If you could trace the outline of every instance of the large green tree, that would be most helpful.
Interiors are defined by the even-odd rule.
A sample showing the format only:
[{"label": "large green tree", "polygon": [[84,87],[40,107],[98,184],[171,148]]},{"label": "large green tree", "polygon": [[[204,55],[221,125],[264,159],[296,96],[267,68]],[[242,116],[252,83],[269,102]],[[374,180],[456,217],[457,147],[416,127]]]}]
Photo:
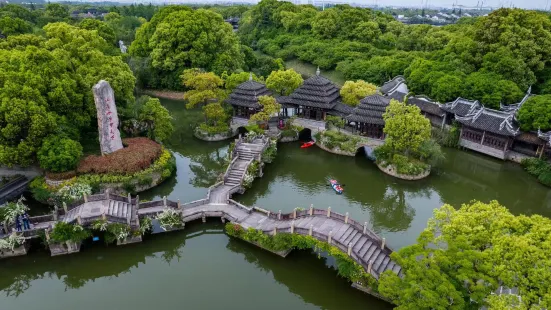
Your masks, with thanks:
[{"label": "large green tree", "polygon": [[273,91],[280,95],[288,96],[303,83],[303,79],[301,75],[292,69],[284,70],[273,71],[266,80],[266,86]]},{"label": "large green tree", "polygon": [[247,81],[252,77],[252,80],[259,82],[263,82],[263,78],[262,77],[258,77],[256,74],[248,72],[237,72],[229,75],[226,73],[222,74],[222,78],[224,81],[224,88],[230,91],[234,89],[239,85]]},{"label": "large green tree", "polygon": [[[194,11],[182,9],[170,13],[159,22],[152,31],[152,25],[156,20],[143,25],[144,31],[137,31],[136,40],[132,45],[131,52],[138,53],[144,53],[151,57],[152,65],[155,69],[171,71],[194,67],[216,72],[220,74],[224,71],[233,71],[241,67],[244,63],[243,55],[240,48],[239,42],[230,25],[224,21],[220,15],[211,11],[202,9]],[[143,46],[146,42],[148,46]],[[148,38],[151,31],[152,35]]]},{"label": "large green tree", "polygon": [[204,72],[198,69],[189,69],[184,71],[181,77],[184,85],[189,90],[184,93],[184,100],[187,100],[186,108],[190,109],[195,107],[200,104],[206,104],[210,101],[221,101],[226,97],[226,93],[222,88],[224,81],[217,75],[211,72]]},{"label": "large green tree", "polygon": [[145,124],[148,137],[158,141],[166,141],[172,134],[174,130],[172,122],[172,118],[169,112],[165,107],[161,105],[160,100],[156,98],[149,98],[142,107],[138,117],[139,121]]},{"label": "large green tree", "polygon": [[5,44],[0,44],[0,118],[0,163],[7,165],[27,165],[33,162],[37,151],[45,137],[57,131],[63,132],[73,139],[78,141],[80,129],[94,126],[96,112],[91,89],[101,79],[107,80],[114,89],[117,105],[122,107],[133,102],[134,78],[129,68],[120,57],[107,56],[103,52],[107,47],[106,41],[94,31],[82,29],[63,23],[55,23],[44,26],[45,40],[32,35],[10,36]]},{"label": "large green tree", "polygon": [[385,137],[385,145],[395,152],[398,152],[407,155],[419,152],[421,145],[429,140],[431,135],[431,128],[430,121],[421,114],[419,107],[402,103],[392,99],[383,116],[385,123],[384,129]]},{"label": "large green tree", "polygon": [[[402,267],[403,276],[399,277],[390,271],[385,272],[380,278],[379,291],[394,302],[401,309],[478,309],[487,304],[493,309],[512,309],[515,304],[521,303],[519,309],[545,309],[551,306],[551,231],[551,220],[538,215],[528,216],[523,215],[515,216],[495,200],[489,203],[475,202],[463,205],[458,211],[448,204],[434,211],[434,216],[417,239],[417,243],[392,254],[392,258]],[[520,297],[509,298],[490,295],[500,286],[518,289]]]},{"label": "large green tree", "polygon": [[551,95],[539,95],[537,96],[533,96],[527,99],[518,112],[518,120],[520,124],[521,129],[527,131],[534,131],[539,129],[543,131],[551,130]]},{"label": "large green tree", "polygon": [[343,103],[353,106],[359,105],[360,100],[367,96],[375,94],[377,91],[377,86],[366,82],[362,80],[356,81],[346,81],[340,91],[340,94],[342,98]]}]

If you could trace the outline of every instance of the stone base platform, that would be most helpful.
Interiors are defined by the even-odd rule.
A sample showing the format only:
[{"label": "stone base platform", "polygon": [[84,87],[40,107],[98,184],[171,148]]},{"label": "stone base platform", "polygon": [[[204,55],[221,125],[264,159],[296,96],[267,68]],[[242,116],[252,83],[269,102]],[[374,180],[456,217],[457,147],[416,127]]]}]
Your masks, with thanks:
[{"label": "stone base platform", "polygon": [[27,255],[30,244],[26,241],[24,244],[20,246],[13,249],[13,251],[8,249],[0,250],[0,259],[5,258]]},{"label": "stone base platform", "polygon": [[75,253],[80,251],[81,244],[79,243],[71,242],[66,242],[61,244],[57,243],[51,243],[49,246],[51,252],[51,256],[56,256],[70,254]]},{"label": "stone base platform", "polygon": [[117,240],[117,246],[130,244],[135,243],[143,242],[142,241],[142,236],[140,235],[136,236],[131,236],[127,238],[126,239],[121,241],[122,240]]}]

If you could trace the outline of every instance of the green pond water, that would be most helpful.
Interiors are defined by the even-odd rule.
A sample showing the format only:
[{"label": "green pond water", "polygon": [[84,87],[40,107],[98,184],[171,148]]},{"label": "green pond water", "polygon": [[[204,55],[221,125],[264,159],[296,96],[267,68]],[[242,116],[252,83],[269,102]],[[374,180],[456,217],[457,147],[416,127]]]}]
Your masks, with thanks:
[{"label": "green pond water", "polygon": [[[222,224],[214,220],[204,224],[195,222],[181,232],[148,236],[143,243],[122,247],[86,244],[80,253],[63,257],[49,257],[49,253],[36,245],[29,256],[0,261],[0,309],[119,309],[148,310],[154,307],[200,309],[391,309],[390,305],[352,289],[331,267],[333,262],[308,251],[293,252],[284,259],[241,241],[229,238],[223,232]],[[485,201],[497,199],[514,213],[551,215],[551,191],[538,183],[518,165],[455,149],[446,149],[446,161],[425,180],[414,182],[399,181],[382,173],[364,157],[343,157],[327,153],[317,148],[301,149],[298,143],[280,144],[277,159],[265,168],[263,177],[255,180],[253,187],[243,194],[233,198],[247,205],[254,205],[274,211],[288,212],[297,206],[306,208],[311,204],[318,208],[331,207],[333,211],[350,214],[356,220],[364,222],[385,238],[390,247],[398,249],[414,242],[435,209],[446,203],[457,207],[474,199]],[[164,195],[173,200],[190,201],[202,198],[223,168],[229,141],[209,143],[192,138],[191,129],[200,119],[199,111],[187,111],[181,101],[161,100],[173,113],[176,132],[167,145],[176,154],[177,174],[155,189],[140,194],[141,199],[158,199]],[[336,195],[326,183],[330,176],[345,184],[344,195]]]}]

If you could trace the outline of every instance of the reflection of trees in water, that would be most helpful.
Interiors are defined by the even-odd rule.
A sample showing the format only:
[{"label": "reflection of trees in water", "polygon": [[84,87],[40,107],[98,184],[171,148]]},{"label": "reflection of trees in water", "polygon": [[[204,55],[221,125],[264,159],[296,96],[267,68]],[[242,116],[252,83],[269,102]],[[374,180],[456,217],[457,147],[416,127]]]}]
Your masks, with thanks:
[{"label": "reflection of trees in water", "polygon": [[[370,208],[372,217],[372,225],[376,231],[384,230],[393,231],[403,231],[408,229],[415,215],[415,211],[407,201],[406,196],[407,193],[402,189],[398,187],[388,186],[382,201],[372,204]],[[417,196],[422,194],[416,193]]]},{"label": "reflection of trees in water", "polygon": [[20,274],[15,276],[9,286],[4,289],[4,291],[8,297],[17,297],[26,290],[30,288],[30,283],[35,280],[43,278],[43,275],[35,274]]},{"label": "reflection of trees in water", "polygon": [[199,154],[191,157],[192,161],[189,166],[194,175],[190,180],[190,183],[196,187],[208,187],[217,182],[217,179],[227,166],[228,160],[227,162],[226,152],[221,152],[221,148],[217,148],[214,152]]}]

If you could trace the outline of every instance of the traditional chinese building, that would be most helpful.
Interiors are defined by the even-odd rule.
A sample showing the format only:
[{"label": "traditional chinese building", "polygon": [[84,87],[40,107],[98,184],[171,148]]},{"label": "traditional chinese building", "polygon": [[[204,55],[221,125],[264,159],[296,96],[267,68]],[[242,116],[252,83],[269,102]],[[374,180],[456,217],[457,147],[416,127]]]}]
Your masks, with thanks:
[{"label": "traditional chinese building", "polygon": [[[340,88],[327,79],[321,76],[319,69],[319,67],[315,75],[305,80],[303,84],[298,88],[289,96],[283,96],[278,98],[278,102],[285,106],[295,106],[295,114],[302,118],[317,120],[325,120],[326,116],[331,111],[333,115],[340,112],[333,109],[340,103]],[[345,109],[340,105],[341,110]]]},{"label": "traditional chinese building", "polygon": [[405,98],[409,91],[404,77],[399,75],[395,77],[389,81],[385,82],[383,85],[379,87],[379,91],[384,95],[389,98],[398,100],[399,102],[403,102]]},{"label": "traditional chinese building", "polygon": [[441,109],[441,104],[434,101],[425,96],[411,96],[413,97],[408,97],[407,102],[409,104],[415,105],[419,107],[423,115],[430,120],[431,124],[436,127],[442,128],[445,124],[446,112]]},{"label": "traditional chinese building", "polygon": [[374,94],[361,100],[359,105],[353,110],[351,114],[345,117],[351,127],[360,134],[377,139],[384,139],[384,134],[383,129],[385,124],[382,116],[390,102],[391,99],[378,94]]},{"label": "traditional chinese building", "polygon": [[441,109],[446,113],[445,118],[445,124],[451,125],[456,116],[463,117],[471,114],[478,109],[482,108],[482,105],[477,101],[468,100],[463,98],[458,98],[452,102],[448,102],[441,106]]},{"label": "traditional chinese building", "polygon": [[[520,134],[518,126],[514,123],[514,113],[510,113],[484,108],[478,108],[463,116],[456,115],[456,120],[462,125],[459,143],[463,147],[495,157],[506,160],[508,151],[511,147],[516,136]],[[465,111],[468,105],[463,105]]]},{"label": "traditional chinese building", "polygon": [[226,102],[232,106],[234,110],[234,117],[248,118],[262,109],[262,106],[258,102],[258,97],[266,95],[269,96],[273,93],[264,86],[266,85],[253,80],[251,75],[247,81],[237,86],[230,95]]}]

